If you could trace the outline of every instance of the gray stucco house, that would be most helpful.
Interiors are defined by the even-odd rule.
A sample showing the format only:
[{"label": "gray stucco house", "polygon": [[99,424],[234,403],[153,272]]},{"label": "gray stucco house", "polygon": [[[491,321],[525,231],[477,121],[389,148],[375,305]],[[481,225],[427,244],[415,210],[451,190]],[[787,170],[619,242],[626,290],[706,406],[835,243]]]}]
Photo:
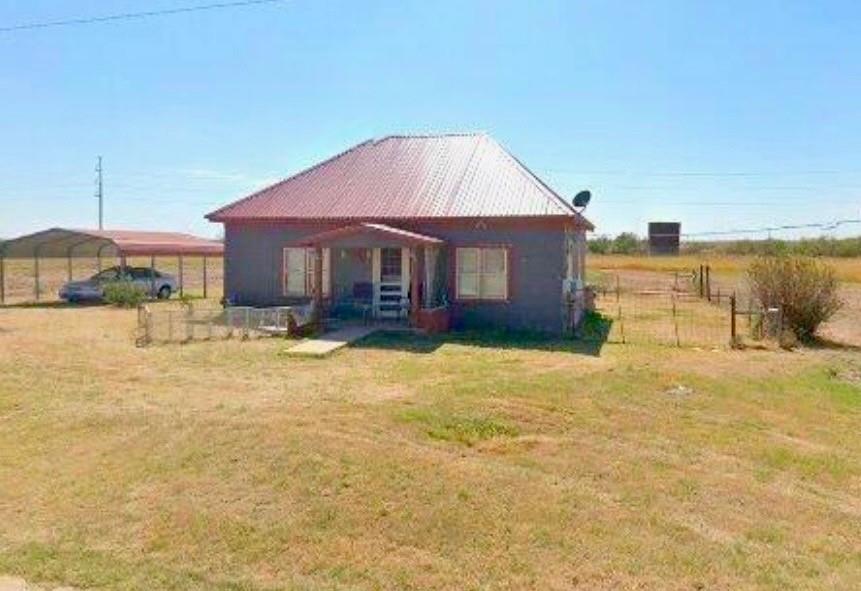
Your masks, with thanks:
[{"label": "gray stucco house", "polygon": [[205,216],[211,221],[225,224],[225,297],[235,304],[266,306],[315,302],[320,314],[338,314],[359,305],[364,314],[377,318],[405,318],[430,330],[472,327],[497,327],[561,333],[571,328],[578,317],[577,290],[582,284],[585,262],[585,233],[594,226],[497,142],[485,134],[450,134],[419,136],[393,136],[366,141],[293,176]]}]

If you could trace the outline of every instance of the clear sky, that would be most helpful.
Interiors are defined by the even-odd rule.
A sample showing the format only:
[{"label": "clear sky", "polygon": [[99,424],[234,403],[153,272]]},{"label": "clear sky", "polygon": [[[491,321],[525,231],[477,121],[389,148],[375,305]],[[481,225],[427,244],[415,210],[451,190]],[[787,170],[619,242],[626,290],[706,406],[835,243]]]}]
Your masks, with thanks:
[{"label": "clear sky", "polygon": [[[203,220],[204,213],[368,138],[394,133],[480,130],[489,132],[564,196],[589,187],[595,196],[587,214],[602,232],[644,231],[649,219],[680,220],[689,232],[861,217],[861,3],[853,1],[559,1],[397,1],[385,2],[294,0],[280,3],[96,24],[0,33],[0,236],[8,237],[50,226],[95,227],[97,207],[93,182],[96,155],[105,157],[106,227],[179,230],[215,236],[220,228]],[[0,0],[0,27],[34,22],[205,4],[214,0]],[[861,224],[840,231],[861,234]]]}]

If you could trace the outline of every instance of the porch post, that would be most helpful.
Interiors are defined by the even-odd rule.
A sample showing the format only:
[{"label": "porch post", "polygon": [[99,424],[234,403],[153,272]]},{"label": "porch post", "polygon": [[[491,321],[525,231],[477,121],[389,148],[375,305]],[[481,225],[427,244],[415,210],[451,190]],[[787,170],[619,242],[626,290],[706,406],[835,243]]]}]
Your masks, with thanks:
[{"label": "porch post", "polygon": [[410,288],[410,295],[411,321],[414,326],[418,324],[418,319],[420,307],[420,280],[421,276],[419,246],[412,246],[410,250],[411,269],[410,278],[411,283]]},{"label": "porch post", "polygon": [[313,311],[313,316],[314,322],[319,328],[322,324],[323,314],[322,310],[323,298],[322,288],[323,276],[323,252],[322,248],[319,244],[314,246],[314,264],[313,287],[313,300],[314,304]]}]

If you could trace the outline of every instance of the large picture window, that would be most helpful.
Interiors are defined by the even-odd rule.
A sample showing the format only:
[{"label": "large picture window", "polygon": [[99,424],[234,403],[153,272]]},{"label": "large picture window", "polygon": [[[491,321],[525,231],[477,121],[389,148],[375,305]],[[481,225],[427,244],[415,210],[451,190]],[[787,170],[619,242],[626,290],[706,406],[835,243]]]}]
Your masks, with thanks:
[{"label": "large picture window", "polygon": [[[299,247],[288,247],[283,249],[283,295],[288,296],[310,296],[313,292],[315,254],[314,249]],[[329,295],[330,279],[329,271],[330,265],[330,249],[323,249],[323,296]]]},{"label": "large picture window", "polygon": [[508,296],[508,249],[500,247],[456,248],[456,282],[458,299],[495,300],[506,300]]}]

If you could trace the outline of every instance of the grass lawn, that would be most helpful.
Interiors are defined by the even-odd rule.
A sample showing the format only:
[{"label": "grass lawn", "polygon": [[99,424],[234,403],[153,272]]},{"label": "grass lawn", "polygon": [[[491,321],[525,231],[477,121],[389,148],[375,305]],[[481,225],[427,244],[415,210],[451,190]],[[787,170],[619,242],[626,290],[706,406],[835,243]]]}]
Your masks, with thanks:
[{"label": "grass lawn", "polygon": [[0,573],[85,588],[118,589],[688,589],[793,588],[858,589],[861,583],[861,353],[831,348],[793,352],[705,350],[609,344],[589,348],[561,342],[468,335],[436,338],[379,335],[324,360],[286,357],[280,340],[214,342],[138,349],[133,346],[134,312],[94,307],[79,309],[0,309]]}]

